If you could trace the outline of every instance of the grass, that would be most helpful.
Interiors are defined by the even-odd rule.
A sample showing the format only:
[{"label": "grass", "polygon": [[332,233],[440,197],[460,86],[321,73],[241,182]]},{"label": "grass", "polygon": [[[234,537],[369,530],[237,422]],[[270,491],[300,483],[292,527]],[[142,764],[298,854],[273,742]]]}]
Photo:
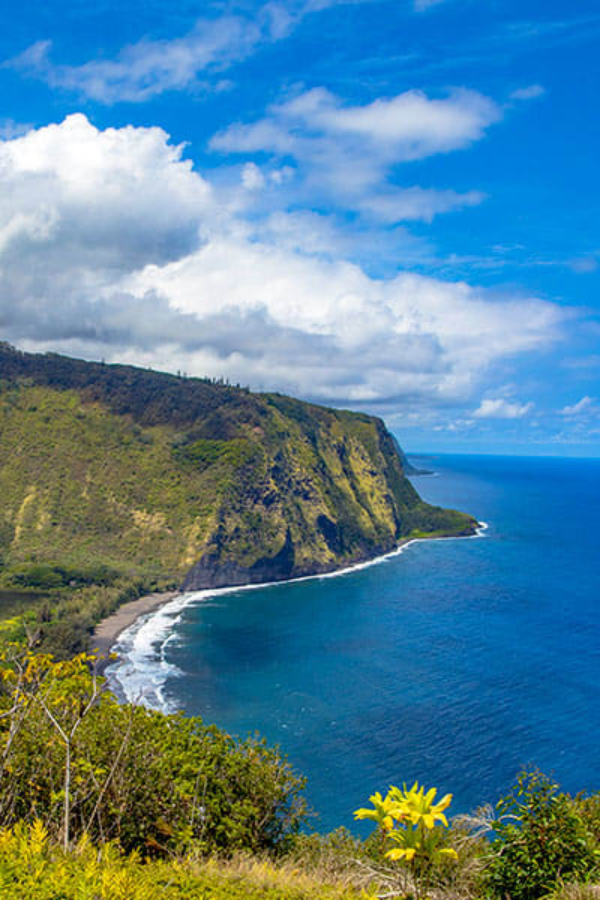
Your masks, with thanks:
[{"label": "grass", "polygon": [[49,841],[43,826],[37,823],[31,826],[18,825],[13,829],[0,830],[0,894],[4,900],[126,900],[154,900],[157,896],[164,900],[358,900],[359,894],[352,887],[339,881],[327,883],[317,874],[304,873],[291,863],[277,864],[271,861],[242,856],[228,860],[207,860],[181,859],[170,861],[144,861],[137,855],[124,856],[110,844],[98,850],[85,839],[68,854]]}]

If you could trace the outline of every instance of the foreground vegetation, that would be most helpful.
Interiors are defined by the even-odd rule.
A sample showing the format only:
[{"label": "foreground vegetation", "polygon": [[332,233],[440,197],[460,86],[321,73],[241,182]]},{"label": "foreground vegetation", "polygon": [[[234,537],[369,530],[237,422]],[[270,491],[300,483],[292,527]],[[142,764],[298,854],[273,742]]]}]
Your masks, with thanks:
[{"label": "foreground vegetation", "polygon": [[163,714],[116,702],[95,674],[95,658],[83,654],[63,662],[13,644],[5,649],[0,668],[0,896],[9,900],[238,900],[261,897],[274,900],[356,900],[360,897],[515,900],[593,900],[600,877],[600,795],[570,797],[539,772],[522,773],[513,791],[493,809],[448,819],[451,795],[437,799],[436,791],[414,784],[371,795],[370,805],[356,811],[356,817],[374,822],[374,833],[364,841],[341,829],[328,835],[306,834],[307,810],[302,795],[304,782],[277,752],[258,739],[236,740],[197,718]]}]

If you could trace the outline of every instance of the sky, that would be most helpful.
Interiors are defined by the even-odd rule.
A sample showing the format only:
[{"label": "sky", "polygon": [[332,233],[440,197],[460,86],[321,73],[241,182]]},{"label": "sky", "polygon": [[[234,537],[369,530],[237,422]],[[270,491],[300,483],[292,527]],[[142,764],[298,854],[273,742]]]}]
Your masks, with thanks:
[{"label": "sky", "polygon": [[4,0],[0,53],[0,336],[25,350],[49,351],[211,377],[382,415],[408,450],[600,456],[600,180],[599,69],[600,7],[592,0],[304,0],[218,2]]}]

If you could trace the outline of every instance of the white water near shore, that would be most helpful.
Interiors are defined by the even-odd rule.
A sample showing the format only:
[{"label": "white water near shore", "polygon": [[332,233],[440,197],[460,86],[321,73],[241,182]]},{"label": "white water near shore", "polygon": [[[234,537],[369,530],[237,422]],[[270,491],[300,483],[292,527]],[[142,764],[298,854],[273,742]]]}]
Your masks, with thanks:
[{"label": "white water near shore", "polygon": [[415,539],[407,541],[391,552],[367,561],[327,573],[307,576],[291,580],[203,590],[179,595],[155,611],[141,616],[120,634],[111,650],[119,657],[105,672],[109,686],[115,694],[124,700],[167,712],[175,712],[176,708],[165,695],[165,686],[168,680],[181,674],[176,666],[167,661],[166,652],[169,643],[177,639],[176,628],[185,609],[192,605],[209,602],[211,598],[244,591],[274,588],[291,583],[340,577],[387,562],[403,553],[410,546],[421,541],[460,540],[482,537],[488,525],[482,521],[475,534],[462,537]]}]

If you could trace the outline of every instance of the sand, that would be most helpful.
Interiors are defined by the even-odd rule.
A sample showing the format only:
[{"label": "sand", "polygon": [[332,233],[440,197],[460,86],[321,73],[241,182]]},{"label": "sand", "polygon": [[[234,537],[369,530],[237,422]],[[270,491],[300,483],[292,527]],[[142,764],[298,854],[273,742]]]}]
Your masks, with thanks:
[{"label": "sand", "polygon": [[[121,606],[112,614],[100,622],[94,630],[90,643],[91,652],[97,653],[102,657],[106,657],[120,634],[141,616],[152,612],[176,597],[179,593],[173,591],[149,594],[126,603]],[[104,660],[104,665],[100,664],[100,668],[104,668],[108,661]]]}]

